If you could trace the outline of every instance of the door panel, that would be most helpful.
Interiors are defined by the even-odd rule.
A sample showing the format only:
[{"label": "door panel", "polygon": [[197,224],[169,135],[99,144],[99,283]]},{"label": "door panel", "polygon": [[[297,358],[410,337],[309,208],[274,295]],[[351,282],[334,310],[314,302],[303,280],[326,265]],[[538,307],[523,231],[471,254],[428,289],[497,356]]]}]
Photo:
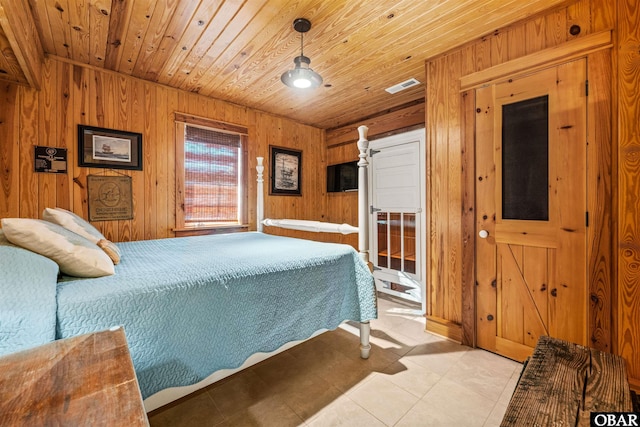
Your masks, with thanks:
[{"label": "door panel", "polygon": [[372,202],[375,207],[387,211],[394,211],[398,212],[409,211],[416,212],[420,209],[419,148],[419,142],[413,142],[384,148],[376,152],[371,158],[373,183],[374,189]]},{"label": "door panel", "polygon": [[[495,221],[496,217],[495,204],[495,189],[496,179],[493,148],[494,116],[493,100],[495,89],[493,85],[476,91],[476,145],[476,199],[477,229],[486,231],[489,236],[483,239],[476,238],[476,342],[479,347],[492,351],[497,352],[497,271],[496,267],[497,257],[495,234]],[[481,149],[485,144],[490,146]]]},{"label": "door panel", "polygon": [[[499,269],[502,276],[500,298],[501,311],[499,332],[500,330],[502,338],[529,346],[534,347],[540,335],[548,335],[548,319],[546,307],[546,295],[539,293],[540,286],[544,286],[547,250],[539,248],[530,248],[517,245],[498,245]],[[532,269],[535,273],[525,274]]]},{"label": "door panel", "polygon": [[527,260],[527,264],[523,266],[523,270],[524,280],[527,285],[529,296],[530,294],[537,311],[538,315],[545,327],[546,336],[548,334],[548,307],[547,294],[549,281],[548,268],[548,260],[550,256],[553,257],[553,251],[545,248],[524,247],[524,256]]},{"label": "door panel", "polygon": [[423,141],[423,132],[413,132],[402,135],[398,135],[373,141],[370,146],[371,150],[370,164],[371,180],[372,224],[372,259],[377,288],[379,291],[422,303],[424,299],[423,268],[420,255],[421,245],[420,239],[421,229],[423,184],[421,180],[421,141]]},{"label": "door panel", "polygon": [[479,346],[518,360],[528,357],[540,335],[549,335],[584,345],[586,341],[586,153],[586,60],[578,60],[541,71],[532,75],[477,89],[476,156],[478,178],[476,188],[477,221],[478,229],[488,231],[488,237],[476,240],[477,278],[477,341]]}]

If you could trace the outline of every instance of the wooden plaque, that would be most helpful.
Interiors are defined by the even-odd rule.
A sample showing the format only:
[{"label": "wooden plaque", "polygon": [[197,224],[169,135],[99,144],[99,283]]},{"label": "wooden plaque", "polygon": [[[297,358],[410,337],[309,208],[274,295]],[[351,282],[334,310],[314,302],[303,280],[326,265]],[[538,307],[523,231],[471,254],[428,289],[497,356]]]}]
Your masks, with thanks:
[{"label": "wooden plaque", "polygon": [[90,175],[87,177],[88,191],[89,220],[93,221],[129,220],[133,218],[132,183],[130,176],[112,176]]}]

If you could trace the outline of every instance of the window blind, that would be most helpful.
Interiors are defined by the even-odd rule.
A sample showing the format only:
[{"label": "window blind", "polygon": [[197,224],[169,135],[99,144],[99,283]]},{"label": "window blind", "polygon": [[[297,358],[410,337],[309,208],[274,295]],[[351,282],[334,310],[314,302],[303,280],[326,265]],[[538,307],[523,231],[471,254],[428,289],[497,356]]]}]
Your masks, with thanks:
[{"label": "window blind", "polygon": [[186,125],[185,130],[184,167],[185,173],[184,196],[184,206],[185,224],[191,225],[213,223],[236,223],[240,221],[239,217],[241,196],[240,170],[242,149],[241,144],[241,135],[220,132],[210,129]]}]

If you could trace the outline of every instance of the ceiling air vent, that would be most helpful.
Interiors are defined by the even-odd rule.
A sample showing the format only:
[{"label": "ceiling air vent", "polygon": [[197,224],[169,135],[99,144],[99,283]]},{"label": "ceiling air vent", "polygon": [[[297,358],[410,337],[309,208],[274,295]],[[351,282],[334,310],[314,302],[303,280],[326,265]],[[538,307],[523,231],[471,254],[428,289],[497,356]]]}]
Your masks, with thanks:
[{"label": "ceiling air vent", "polygon": [[414,78],[405,81],[385,89],[388,93],[394,94],[407,88],[415,86],[420,84],[420,82]]}]

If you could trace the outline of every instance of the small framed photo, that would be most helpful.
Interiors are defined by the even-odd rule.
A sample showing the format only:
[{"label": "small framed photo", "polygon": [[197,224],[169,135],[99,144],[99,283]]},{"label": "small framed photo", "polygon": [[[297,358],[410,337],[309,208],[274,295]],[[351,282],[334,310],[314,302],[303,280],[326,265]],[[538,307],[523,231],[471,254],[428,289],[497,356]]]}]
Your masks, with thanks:
[{"label": "small framed photo", "polygon": [[301,195],[301,170],[302,152],[297,150],[288,149],[274,146],[270,146],[271,172],[271,177],[270,194],[277,195]]},{"label": "small framed photo", "polygon": [[81,125],[78,125],[78,165],[81,167],[89,167],[119,169],[142,170],[142,134],[138,133]]}]

